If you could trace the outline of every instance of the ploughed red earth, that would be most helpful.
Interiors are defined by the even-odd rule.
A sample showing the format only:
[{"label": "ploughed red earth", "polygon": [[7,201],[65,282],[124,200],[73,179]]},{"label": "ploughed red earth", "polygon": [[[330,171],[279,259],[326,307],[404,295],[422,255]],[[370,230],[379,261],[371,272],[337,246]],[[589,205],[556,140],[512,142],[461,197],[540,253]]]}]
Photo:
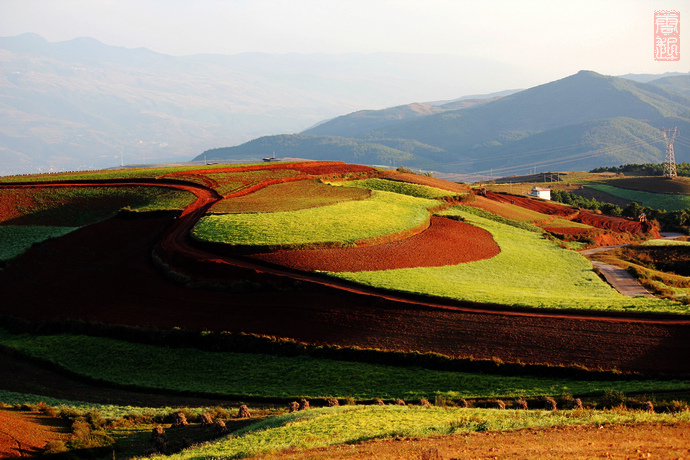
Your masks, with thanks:
[{"label": "ploughed red earth", "polygon": [[489,232],[478,227],[446,218],[433,216],[429,228],[414,236],[397,241],[375,245],[350,248],[303,250],[281,250],[248,256],[254,259],[304,271],[316,271],[349,272],[452,265],[491,258],[501,251]]},{"label": "ploughed red earth", "polygon": [[267,280],[258,290],[249,292],[218,291],[188,288],[169,281],[153,264],[151,252],[174,222],[171,218],[121,219],[116,218],[80,229],[65,236],[34,247],[4,270],[0,279],[0,313],[34,321],[68,319],[156,328],[180,327],[186,329],[253,333],[293,338],[304,342],[440,353],[452,356],[488,359],[495,357],[507,362],[573,364],[594,368],[677,373],[690,371],[690,361],[677,359],[690,353],[689,321],[595,317],[506,310],[502,307],[400,295],[362,288],[290,270],[281,272],[257,265],[234,265],[231,257],[206,254],[192,248],[179,259],[193,272],[222,272],[221,265],[238,279]]},{"label": "ploughed red earth", "polygon": [[[67,235],[37,245],[13,262],[0,275],[0,314],[36,321],[70,319],[154,328],[174,328],[252,333],[292,338],[300,341],[389,350],[410,350],[481,359],[498,358],[506,362],[543,363],[629,371],[679,373],[690,372],[690,361],[677,359],[690,353],[690,321],[669,316],[644,318],[617,314],[522,310],[496,305],[476,304],[377,290],[303,271],[318,269],[333,270],[374,269],[455,264],[493,256],[498,248],[483,230],[443,218],[434,218],[429,229],[404,241],[351,249],[310,251],[282,251],[246,257],[211,253],[190,243],[189,231],[203,213],[222,197],[207,187],[151,180],[138,180],[135,185],[159,185],[191,191],[199,197],[179,218],[151,217],[132,219],[116,218],[82,228]],[[302,174],[319,175],[339,173],[370,174],[372,168],[334,163],[307,163],[291,167]],[[574,215],[574,209],[525,198],[492,194],[492,199],[505,200],[551,215]],[[169,272],[159,267],[165,265],[193,280],[222,282],[225,291],[187,287],[169,280]],[[628,231],[628,224],[642,231],[639,223],[622,220],[598,222],[605,217],[592,215],[591,223]],[[412,247],[425,247],[425,251],[414,251]]]}]

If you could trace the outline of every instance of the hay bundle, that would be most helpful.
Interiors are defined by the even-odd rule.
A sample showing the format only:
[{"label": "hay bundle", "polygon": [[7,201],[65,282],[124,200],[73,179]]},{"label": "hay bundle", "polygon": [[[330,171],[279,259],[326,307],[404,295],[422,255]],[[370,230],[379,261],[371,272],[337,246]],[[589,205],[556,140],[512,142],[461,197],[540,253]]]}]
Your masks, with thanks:
[{"label": "hay bundle", "polygon": [[153,443],[154,448],[156,452],[164,454],[167,450],[168,442],[167,436],[164,431],[164,430],[161,426],[157,426],[153,428],[152,433],[151,440]]},{"label": "hay bundle", "polygon": [[251,414],[247,406],[242,404],[239,408],[238,415],[237,413],[237,418],[251,418]]},{"label": "hay bundle", "polygon": [[299,410],[309,410],[310,408],[309,401],[305,399],[301,399],[299,405]]},{"label": "hay bundle", "polygon": [[557,410],[557,405],[556,401],[552,398],[548,396],[545,400],[545,409],[550,411],[554,411]]},{"label": "hay bundle", "polygon": [[176,414],[171,427],[175,427],[175,428],[184,426],[188,425],[188,423],[186,417],[184,413],[180,412],[181,413]]},{"label": "hay bundle", "polygon": [[203,413],[201,416],[201,424],[203,427],[207,427],[213,425],[213,421],[212,418],[209,413]]},{"label": "hay bundle", "polygon": [[521,410],[526,410],[528,409],[528,405],[526,400],[522,399],[518,399],[520,400],[516,400],[515,405],[516,405],[516,409]]},{"label": "hay bundle", "polygon": [[218,420],[214,423],[213,428],[214,426],[214,432],[216,436],[221,436],[229,432],[224,421],[220,420]]}]

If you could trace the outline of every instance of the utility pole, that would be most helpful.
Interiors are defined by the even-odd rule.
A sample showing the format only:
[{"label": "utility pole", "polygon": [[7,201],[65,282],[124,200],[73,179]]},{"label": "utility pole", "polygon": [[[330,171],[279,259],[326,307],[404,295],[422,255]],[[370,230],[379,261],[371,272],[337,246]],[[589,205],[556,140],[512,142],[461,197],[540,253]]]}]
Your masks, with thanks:
[{"label": "utility pole", "polygon": [[660,128],[663,133],[666,146],[666,154],[664,166],[664,176],[671,179],[677,176],[675,158],[673,144],[675,138],[677,134],[677,126],[673,129]]}]

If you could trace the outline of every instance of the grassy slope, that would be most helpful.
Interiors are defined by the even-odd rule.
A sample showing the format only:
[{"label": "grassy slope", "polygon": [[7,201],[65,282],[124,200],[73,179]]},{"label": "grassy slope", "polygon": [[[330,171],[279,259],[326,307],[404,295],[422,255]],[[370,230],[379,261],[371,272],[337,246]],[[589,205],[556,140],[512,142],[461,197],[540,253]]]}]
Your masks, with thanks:
[{"label": "grassy slope", "polygon": [[266,212],[293,211],[310,208],[331,205],[341,202],[365,199],[371,197],[371,192],[365,189],[357,188],[334,187],[316,180],[299,180],[301,181],[288,182],[271,185],[256,191],[250,194],[221,200],[210,209],[210,213],[218,214],[227,213]]},{"label": "grassy slope", "polygon": [[587,184],[586,186],[609,194],[624,199],[637,202],[641,205],[663,210],[670,211],[681,210],[690,208],[690,195],[683,195],[654,193],[636,190],[625,189],[603,184]]},{"label": "grassy slope", "polygon": [[439,396],[453,399],[466,398],[557,396],[567,392],[577,395],[600,394],[609,389],[626,392],[655,392],[669,390],[690,390],[690,380],[630,380],[622,376],[618,380],[611,374],[607,380],[584,380],[580,379],[530,376],[510,376],[401,367],[323,359],[304,356],[291,357],[227,352],[211,352],[185,348],[173,349],[149,345],[129,343],[112,339],[61,334],[50,336],[13,335],[0,330],[0,343],[36,358],[47,360],[77,374],[108,383],[144,389],[219,395],[239,399],[251,397],[275,397],[287,399],[336,397],[363,400],[378,397],[386,399],[399,398],[409,400]]},{"label": "grassy slope", "polygon": [[533,232],[524,231],[452,208],[447,213],[458,215],[490,232],[501,248],[501,253],[494,258],[455,266],[405,269],[371,272],[345,273],[332,273],[332,275],[365,284],[405,292],[414,292],[437,296],[487,303],[532,307],[589,309],[596,310],[661,311],[688,314],[689,308],[665,301],[626,298],[598,278],[592,269],[591,263],[578,254],[564,249]]},{"label": "grassy slope", "polygon": [[0,241],[3,241],[0,245],[0,261],[11,259],[20,255],[30,248],[33,244],[64,235],[74,230],[79,227],[36,226],[0,226]]},{"label": "grassy slope", "polygon": [[241,245],[296,245],[316,243],[335,243],[352,244],[358,240],[384,236],[417,227],[429,219],[429,209],[439,206],[439,201],[422,199],[386,192],[375,192],[371,199],[356,201],[343,202],[334,205],[290,212],[232,214],[206,216],[200,220],[192,231],[192,235],[199,240]]},{"label": "grassy slope", "polygon": [[253,424],[235,433],[230,437],[199,448],[190,449],[168,457],[172,460],[184,459],[239,458],[290,448],[305,449],[330,445],[352,443],[381,438],[410,438],[454,434],[467,434],[479,431],[513,430],[530,427],[537,428],[570,425],[601,425],[613,423],[674,423],[690,420],[690,412],[675,414],[650,414],[640,411],[617,411],[595,412],[583,410],[575,411],[502,411],[490,409],[466,409],[430,407],[377,406],[344,406],[340,407],[319,409],[283,415]]},{"label": "grassy slope", "polygon": [[374,178],[334,183],[334,185],[340,185],[344,187],[357,187],[390,192],[429,199],[455,196],[457,193],[452,192],[434,187],[389,180]]}]

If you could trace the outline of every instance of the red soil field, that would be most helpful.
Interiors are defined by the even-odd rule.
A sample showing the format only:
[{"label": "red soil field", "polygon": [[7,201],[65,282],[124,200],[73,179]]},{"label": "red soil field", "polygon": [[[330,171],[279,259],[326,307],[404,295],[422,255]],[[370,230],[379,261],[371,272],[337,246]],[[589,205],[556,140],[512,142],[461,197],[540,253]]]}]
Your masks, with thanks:
[{"label": "red soil field", "polygon": [[[34,247],[0,273],[0,314],[36,321],[70,319],[164,329],[179,327],[186,329],[252,333],[290,338],[305,342],[395,350],[434,352],[456,357],[497,358],[507,362],[542,363],[644,372],[689,373],[690,361],[676,358],[690,354],[690,320],[670,316],[650,319],[603,313],[580,315],[572,313],[507,309],[503,306],[469,303],[387,292],[285,268],[279,269],[251,260],[210,253],[189,245],[189,229],[219,197],[212,190],[184,186],[200,198],[178,218],[113,219],[89,226]],[[168,281],[165,273],[154,267],[151,254],[154,249],[156,256],[179,272],[199,278],[257,288],[253,290],[212,290],[188,288]]]},{"label": "red soil field", "polygon": [[64,440],[69,430],[66,422],[60,419],[34,412],[28,412],[12,410],[0,410],[0,458],[36,457],[44,450],[47,443],[51,441]]},{"label": "red soil field", "polygon": [[428,176],[411,173],[402,173],[395,170],[385,170],[380,173],[383,178],[395,180],[434,187],[444,190],[446,190],[460,194],[470,192],[469,186],[440,179]]},{"label": "red soil field", "polygon": [[188,255],[211,273],[220,273],[220,267],[226,267],[236,279],[263,282],[257,291],[241,292],[195,289],[171,283],[152,265],[151,252],[174,220],[165,218],[135,220],[113,219],[89,226],[33,248],[5,269],[0,277],[0,313],[33,321],[70,319],[164,329],[179,327],[186,329],[253,333],[292,338],[304,342],[396,350],[413,350],[480,359],[499,358],[506,362],[573,364],[594,368],[676,373],[690,372],[690,361],[676,358],[690,354],[690,321],[629,319],[496,310],[502,307],[397,295],[287,271],[283,272],[255,266],[245,266],[228,258],[195,250]]},{"label": "red soil field", "polygon": [[254,460],[310,460],[319,459],[342,460],[373,460],[516,459],[525,460],[614,458],[619,459],[647,458],[660,459],[685,459],[690,455],[690,423],[680,423],[675,425],[653,424],[625,425],[592,425],[559,427],[543,429],[528,429],[498,432],[477,432],[467,435],[463,434],[422,438],[402,438],[373,440],[349,445],[340,445],[304,450],[296,448],[259,456]]},{"label": "red soil field", "polygon": [[[618,242],[629,241],[631,236],[639,236],[647,234],[656,238],[660,237],[658,230],[649,224],[617,217],[594,213],[586,210],[581,210],[573,215],[574,208],[540,200],[510,195],[503,195],[488,191],[486,197],[494,201],[511,203],[524,208],[550,215],[557,215],[570,220],[621,235],[609,235],[604,239],[606,235],[596,236],[600,244],[617,244],[614,240]],[[553,230],[556,233],[566,234],[562,228]]]},{"label": "red soil field", "polygon": [[486,198],[494,201],[512,204],[544,214],[562,217],[567,217],[573,214],[576,211],[571,207],[547,201],[512,195],[506,195],[493,192],[486,192]]},{"label": "red soil field", "polygon": [[299,270],[308,271],[317,270],[339,272],[347,272],[452,265],[490,258],[498,254],[500,249],[493,239],[489,232],[468,224],[441,217],[434,216],[428,229],[412,237],[397,241],[378,245],[339,249],[299,250],[283,250],[267,253],[250,255],[251,258]]}]

